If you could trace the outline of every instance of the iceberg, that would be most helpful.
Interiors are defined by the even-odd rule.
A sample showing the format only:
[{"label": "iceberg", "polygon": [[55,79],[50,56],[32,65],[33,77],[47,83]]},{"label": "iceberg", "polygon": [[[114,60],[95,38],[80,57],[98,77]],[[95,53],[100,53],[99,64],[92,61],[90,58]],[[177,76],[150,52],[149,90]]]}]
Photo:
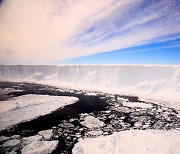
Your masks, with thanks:
[{"label": "iceberg", "polygon": [[175,102],[174,105],[178,102],[180,102],[180,65],[0,65],[0,81],[12,81],[31,82],[52,85],[65,88],[77,89],[98,91],[134,95],[141,96],[147,98],[157,99],[162,101]]}]

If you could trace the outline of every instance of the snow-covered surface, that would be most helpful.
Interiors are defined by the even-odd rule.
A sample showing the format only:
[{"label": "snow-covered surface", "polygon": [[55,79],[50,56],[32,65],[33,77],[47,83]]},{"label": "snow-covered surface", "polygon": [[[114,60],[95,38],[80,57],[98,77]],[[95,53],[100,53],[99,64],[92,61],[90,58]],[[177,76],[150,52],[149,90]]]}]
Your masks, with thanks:
[{"label": "snow-covered surface", "polygon": [[99,119],[92,116],[87,116],[86,118],[85,116],[85,120],[81,122],[81,124],[89,128],[95,128],[102,127],[104,124],[104,122],[99,120]]},{"label": "snow-covered surface", "polygon": [[4,89],[0,89],[0,93],[1,95],[10,93],[16,91],[15,89],[11,88],[2,88]]},{"label": "snow-covered surface", "polygon": [[56,148],[58,144],[58,141],[35,141],[33,142],[32,142],[28,145],[24,147],[21,151],[22,154],[45,154],[53,152]]},{"label": "snow-covered surface", "polygon": [[18,145],[20,142],[21,141],[17,139],[14,139],[6,141],[3,145],[3,147],[9,147]]},{"label": "snow-covered surface", "polygon": [[38,141],[43,138],[42,137],[41,135],[36,135],[34,136],[24,137],[23,139],[23,143],[26,145],[30,144],[32,142]]},{"label": "snow-covered surface", "polygon": [[44,115],[51,113],[53,111],[57,110],[57,109],[66,105],[72,104],[78,101],[78,98],[75,97],[59,96],[39,95],[29,94],[27,95],[21,96],[14,98],[10,100],[4,101],[0,101],[0,130],[4,129],[8,127],[19,123],[24,121],[28,121],[38,117]]},{"label": "snow-covered surface", "polygon": [[[11,137],[2,136],[1,139],[1,141],[5,141],[4,142],[1,147],[2,148],[8,148],[9,150],[13,150],[13,151],[9,151],[5,153],[16,153],[14,150],[16,150],[19,148],[21,149],[21,153],[24,154],[44,154],[53,152],[57,147],[58,145],[58,140],[50,141],[46,141],[49,140],[51,138],[52,134],[52,130],[45,130],[38,132],[38,134],[36,135],[22,138],[18,135],[15,135]],[[38,135],[39,133],[41,135]]]},{"label": "snow-covered surface", "polygon": [[25,144],[25,146],[22,150],[21,152],[25,154],[32,154],[37,153],[39,154],[50,153],[55,150],[58,144],[58,141],[54,140],[56,141],[45,141],[48,140],[52,137],[52,130],[44,130],[37,133],[40,135],[37,135],[23,138],[23,144]]},{"label": "snow-covered surface", "polygon": [[11,137],[4,136],[0,136],[0,142],[2,142],[7,140]]},{"label": "snow-covered surface", "polygon": [[174,101],[169,101],[165,100],[167,101],[152,99],[154,98],[140,97],[139,98],[140,101],[149,102],[160,105],[173,108],[180,110],[180,101],[176,101],[178,102]]},{"label": "snow-covered surface", "polygon": [[98,94],[96,93],[90,92],[92,93],[89,92],[85,94],[89,96],[94,96]]},{"label": "snow-covered surface", "polygon": [[86,133],[90,135],[93,136],[99,136],[103,134],[103,131],[99,130],[97,131],[90,131]]},{"label": "snow-covered surface", "polygon": [[52,130],[42,130],[44,131],[40,131],[38,134],[42,136],[44,136],[42,137],[46,140],[49,140],[52,136],[53,135]]},{"label": "snow-covered surface", "polygon": [[86,139],[82,139],[77,143],[73,149],[73,154],[90,154],[94,153],[101,154],[179,154],[180,150],[180,132],[178,131],[171,131],[149,130],[131,130],[129,131],[125,131],[112,134],[114,135],[105,136],[101,136],[96,138]]},{"label": "snow-covered surface", "polygon": [[69,88],[82,89],[103,91],[104,92],[109,92],[134,95],[143,96],[150,98],[157,99],[170,102],[175,102],[176,107],[180,108],[180,105],[178,105],[177,106],[177,102],[180,104],[180,66],[178,65],[167,66],[133,65],[0,65],[0,80],[9,81],[20,81],[33,82],[47,84],[55,85],[60,87]]},{"label": "snow-covered surface", "polygon": [[146,108],[152,108],[152,106],[153,105],[144,103],[134,102],[123,102],[123,105],[129,107],[133,107]]}]

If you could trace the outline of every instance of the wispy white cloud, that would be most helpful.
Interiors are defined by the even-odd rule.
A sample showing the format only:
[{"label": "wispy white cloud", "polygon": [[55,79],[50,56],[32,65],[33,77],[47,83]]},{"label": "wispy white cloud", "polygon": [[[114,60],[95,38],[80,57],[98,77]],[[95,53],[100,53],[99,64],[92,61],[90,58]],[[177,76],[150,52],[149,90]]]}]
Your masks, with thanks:
[{"label": "wispy white cloud", "polygon": [[144,49],[135,50],[123,52],[121,53],[129,54],[134,53],[147,51],[158,50],[168,48],[180,47],[180,44],[173,44],[175,45],[171,44],[173,45],[167,45],[160,47],[156,47]]},{"label": "wispy white cloud", "polygon": [[[89,55],[95,53],[109,51],[123,48],[150,43],[163,40],[167,36],[180,33],[180,2],[177,0],[154,0],[150,1],[140,0],[122,0],[120,1],[112,0],[33,0],[5,0],[0,6],[0,63],[54,63],[55,61],[80,56]],[[166,39],[172,40],[174,37],[168,37]],[[178,34],[175,38],[179,38]]]}]

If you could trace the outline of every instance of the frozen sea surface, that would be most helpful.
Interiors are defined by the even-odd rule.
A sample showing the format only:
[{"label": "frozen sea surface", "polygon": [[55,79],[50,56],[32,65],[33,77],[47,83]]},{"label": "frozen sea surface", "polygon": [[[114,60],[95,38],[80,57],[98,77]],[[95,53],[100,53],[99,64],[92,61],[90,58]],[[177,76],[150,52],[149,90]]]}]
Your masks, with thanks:
[{"label": "frozen sea surface", "polygon": [[72,97],[62,96],[58,96],[40,95],[29,94],[27,95],[21,96],[14,98],[15,99],[0,102],[0,130],[2,130],[16,124],[34,119],[40,116],[42,116],[50,113],[60,108],[61,107],[71,104],[72,104],[78,101],[78,98]]},{"label": "frozen sea surface", "polygon": [[82,139],[77,143],[73,149],[73,154],[126,154],[179,154],[180,150],[180,132],[178,131],[170,131],[150,130],[128,130],[130,131],[125,131],[119,132],[109,136],[103,136],[95,138],[89,139]]},{"label": "frozen sea surface", "polygon": [[[157,136],[161,137],[163,136],[157,134],[168,132],[173,132],[169,134],[170,137],[174,133],[178,135],[180,128],[179,110],[163,105],[159,105],[159,102],[152,103],[151,101],[140,100],[137,96],[130,96],[97,92],[91,91],[66,89],[62,89],[50,86],[30,83],[15,83],[1,82],[0,87],[2,102],[10,102],[19,98],[25,98],[29,96],[40,96],[49,98],[52,97],[56,98],[62,96],[66,98],[68,96],[79,99],[74,103],[65,105],[59,109],[47,114],[28,121],[16,124],[10,128],[0,131],[0,153],[6,153],[15,152],[20,153],[24,149],[27,153],[35,151],[37,146],[40,145],[42,150],[48,151],[49,149],[53,149],[51,153],[71,153],[74,145],[83,139],[103,137],[108,137],[111,141],[111,135],[113,135],[117,132],[129,132],[130,129],[129,137],[135,135],[137,138],[142,136],[142,142],[146,132],[150,136],[154,134],[150,130],[154,131]],[[32,106],[32,104],[24,99],[24,105],[23,103],[16,106],[16,103],[12,105],[11,103],[1,110],[2,114],[21,108]],[[43,104],[43,100],[42,103],[35,103],[35,107],[37,105]],[[162,138],[168,139],[167,135]],[[142,132],[143,135],[135,132]],[[121,137],[113,137],[117,139]],[[106,144],[108,148],[110,144]],[[133,133],[130,131],[136,131]],[[112,144],[110,148],[114,146]],[[146,147],[145,144],[142,146]]]}]

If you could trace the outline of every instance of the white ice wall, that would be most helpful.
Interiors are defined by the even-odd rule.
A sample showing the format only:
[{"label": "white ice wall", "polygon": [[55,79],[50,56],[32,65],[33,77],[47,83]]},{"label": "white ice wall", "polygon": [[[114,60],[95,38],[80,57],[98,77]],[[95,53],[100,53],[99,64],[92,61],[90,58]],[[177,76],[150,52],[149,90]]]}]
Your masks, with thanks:
[{"label": "white ice wall", "polygon": [[146,96],[152,98],[176,102],[180,102],[180,66],[151,66],[129,65],[61,65],[63,66],[57,65],[0,65],[0,80],[21,81],[27,81],[39,83],[43,83],[55,85],[69,88],[84,89],[96,90],[112,92],[116,92],[126,94],[140,95]]}]

